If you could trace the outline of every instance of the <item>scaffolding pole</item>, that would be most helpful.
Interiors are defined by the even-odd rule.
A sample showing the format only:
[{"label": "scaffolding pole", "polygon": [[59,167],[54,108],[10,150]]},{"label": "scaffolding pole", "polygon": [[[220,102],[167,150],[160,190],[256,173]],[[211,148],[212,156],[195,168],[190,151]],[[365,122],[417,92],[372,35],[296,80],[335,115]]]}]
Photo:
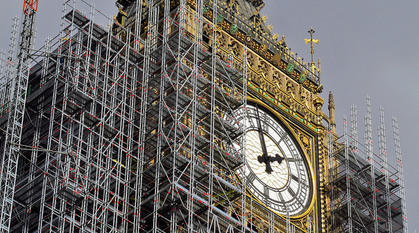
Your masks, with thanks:
[{"label": "scaffolding pole", "polygon": [[388,168],[387,149],[386,135],[385,122],[385,115],[384,110],[381,106],[380,109],[380,121],[378,130],[379,150],[381,172],[384,173],[385,179],[385,188],[384,193],[385,203],[383,212],[387,213],[387,217],[386,230],[389,232],[393,232],[392,221],[392,216],[390,194],[390,181]]},{"label": "scaffolding pole", "polygon": [[351,108],[351,113],[350,117],[351,123],[351,140],[350,144],[352,147],[352,151],[357,154],[359,153],[359,149],[358,140],[359,142],[358,133],[358,114],[357,107],[354,105],[352,105]]},{"label": "scaffolding pole", "polygon": [[400,138],[399,130],[399,126],[397,118],[393,117],[392,120],[393,131],[395,150],[397,167],[398,175],[398,181],[400,185],[401,208],[402,212],[402,221],[401,223],[403,227],[403,233],[407,233],[408,231],[407,213],[406,204],[405,186],[404,181],[403,163],[402,156]]},{"label": "scaffolding pole", "polygon": [[345,147],[344,151],[345,155],[345,160],[346,190],[346,196],[344,202],[346,202],[347,207],[348,211],[348,221],[347,219],[348,228],[349,232],[353,232],[352,213],[352,205],[351,186],[351,182],[352,178],[350,170],[349,146],[349,142],[348,125],[347,117],[345,115],[344,120],[344,133]]},{"label": "scaffolding pole", "polygon": [[367,96],[367,112],[365,116],[365,141],[367,152],[367,161],[369,161],[370,165],[370,170],[372,193],[372,201],[373,203],[371,211],[371,215],[374,226],[374,232],[378,232],[377,211],[377,191],[375,177],[375,164],[373,148],[372,124],[372,118],[371,101],[369,96]]}]

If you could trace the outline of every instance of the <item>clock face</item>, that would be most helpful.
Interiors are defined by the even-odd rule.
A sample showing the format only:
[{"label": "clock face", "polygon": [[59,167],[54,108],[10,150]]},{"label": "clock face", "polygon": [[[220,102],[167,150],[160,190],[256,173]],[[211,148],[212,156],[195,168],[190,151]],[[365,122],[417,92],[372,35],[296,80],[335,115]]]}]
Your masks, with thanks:
[{"label": "clock face", "polygon": [[294,216],[303,214],[308,209],[311,204],[313,195],[313,185],[308,163],[305,157],[292,135],[286,131],[278,119],[260,106],[256,105],[248,105],[246,109],[240,109],[238,112],[240,122],[245,125],[246,129],[245,158],[245,165],[239,174],[242,180],[245,180],[247,189],[264,205],[280,214]]}]

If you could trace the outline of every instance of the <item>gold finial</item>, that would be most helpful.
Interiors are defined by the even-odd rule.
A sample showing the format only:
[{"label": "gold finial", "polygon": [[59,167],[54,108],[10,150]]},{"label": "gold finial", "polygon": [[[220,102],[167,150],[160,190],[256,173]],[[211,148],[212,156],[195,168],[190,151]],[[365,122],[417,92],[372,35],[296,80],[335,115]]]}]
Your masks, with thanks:
[{"label": "gold finial", "polygon": [[319,75],[321,74],[321,62],[319,58],[318,60],[318,67],[316,67],[314,62],[311,63],[311,68],[313,73],[315,73],[316,70]]},{"label": "gold finial", "polygon": [[268,18],[268,16],[263,16],[262,19],[265,23],[266,22]]},{"label": "gold finial", "polygon": [[317,69],[319,74],[321,74],[321,61],[322,60],[318,59],[318,69]]},{"label": "gold finial", "polygon": [[313,39],[313,35],[315,32],[312,27],[311,27],[309,31],[308,32],[310,35],[310,39],[303,39],[305,40],[305,44],[306,44],[310,43],[311,47],[311,52],[310,50],[311,56],[311,65],[314,66],[314,57],[313,59],[314,53],[314,43],[318,44],[319,43],[319,39]]},{"label": "gold finial", "polygon": [[278,34],[274,34],[272,38],[272,39],[276,40],[279,36]]},{"label": "gold finial", "polygon": [[268,25],[268,27],[266,27],[270,30],[268,31],[272,31],[273,27],[273,25]]},{"label": "gold finial", "polygon": [[285,41],[285,37],[284,34],[279,42],[278,42],[280,46],[282,46],[283,49],[287,50],[288,46],[287,46]]}]

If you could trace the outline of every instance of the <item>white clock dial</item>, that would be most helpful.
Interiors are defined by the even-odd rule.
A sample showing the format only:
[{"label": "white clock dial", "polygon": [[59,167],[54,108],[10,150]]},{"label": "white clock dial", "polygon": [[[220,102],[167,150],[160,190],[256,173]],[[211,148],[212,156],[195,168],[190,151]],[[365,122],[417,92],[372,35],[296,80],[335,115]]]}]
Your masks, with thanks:
[{"label": "white clock dial", "polygon": [[237,111],[241,123],[246,127],[245,162],[246,165],[239,174],[242,179],[246,181],[246,186],[253,196],[269,208],[280,214],[294,216],[303,214],[308,209],[311,204],[313,195],[313,184],[308,162],[292,135],[286,130],[278,119],[272,114],[259,105],[251,104],[245,108]]}]

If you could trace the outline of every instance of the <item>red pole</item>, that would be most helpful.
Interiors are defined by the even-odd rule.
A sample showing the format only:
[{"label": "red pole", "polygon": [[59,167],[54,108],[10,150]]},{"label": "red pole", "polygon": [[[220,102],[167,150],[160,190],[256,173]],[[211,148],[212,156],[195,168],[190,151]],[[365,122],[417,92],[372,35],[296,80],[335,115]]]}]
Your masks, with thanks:
[{"label": "red pole", "polygon": [[24,0],[23,12],[27,15],[31,15],[36,12],[37,12],[38,8],[38,0]]}]

